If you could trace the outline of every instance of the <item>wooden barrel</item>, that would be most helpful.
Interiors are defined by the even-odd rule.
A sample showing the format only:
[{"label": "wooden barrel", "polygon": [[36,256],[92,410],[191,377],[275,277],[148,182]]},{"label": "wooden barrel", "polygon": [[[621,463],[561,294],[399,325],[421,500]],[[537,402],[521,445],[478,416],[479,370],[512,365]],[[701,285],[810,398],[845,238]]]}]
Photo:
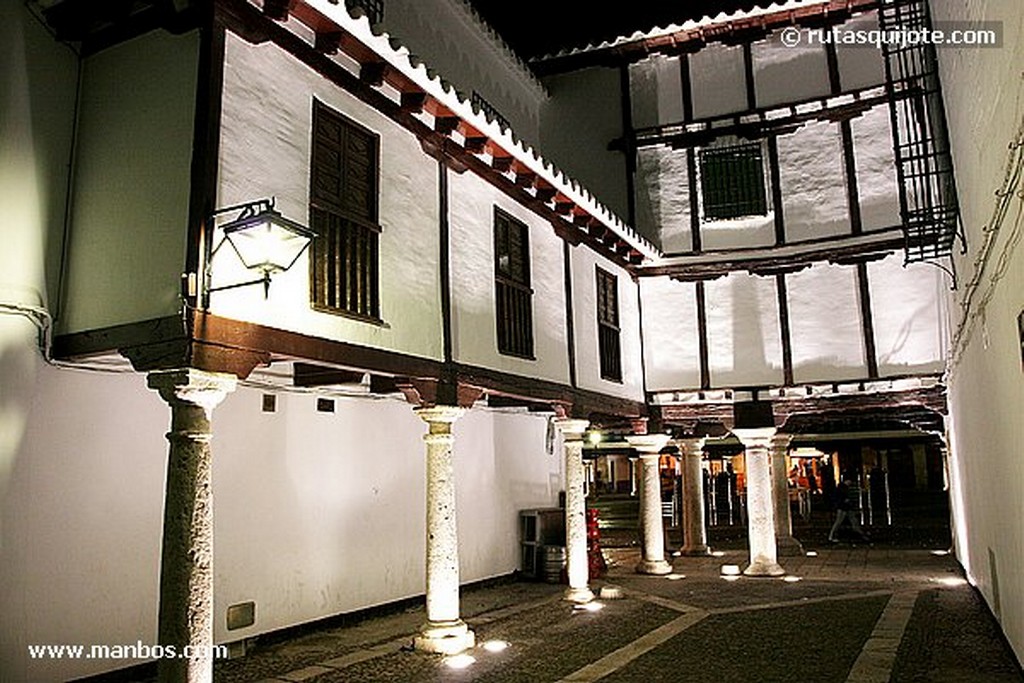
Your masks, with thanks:
[{"label": "wooden barrel", "polygon": [[562,546],[545,545],[540,547],[540,555],[541,577],[545,582],[552,583],[559,583],[566,563],[566,548]]}]

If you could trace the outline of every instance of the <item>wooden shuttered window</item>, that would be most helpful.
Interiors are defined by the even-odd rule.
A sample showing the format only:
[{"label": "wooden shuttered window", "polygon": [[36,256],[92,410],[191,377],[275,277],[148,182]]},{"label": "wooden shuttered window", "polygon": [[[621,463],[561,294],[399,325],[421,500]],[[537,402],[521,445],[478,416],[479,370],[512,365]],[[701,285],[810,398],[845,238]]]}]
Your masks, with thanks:
[{"label": "wooden shuttered window", "polygon": [[379,294],[378,158],[380,138],[314,99],[310,189],[311,225],[317,235],[312,246],[312,305],[317,309],[373,320],[380,320]]},{"label": "wooden shuttered window", "polygon": [[700,178],[703,209],[704,220],[722,220],[740,218],[748,216],[762,216],[768,213],[765,178],[761,144],[756,142],[725,147],[707,148],[700,150]]},{"label": "wooden shuttered window", "polygon": [[529,244],[527,226],[495,207],[494,221],[495,271],[497,340],[499,353],[533,359],[532,299],[532,290],[530,284]]},{"label": "wooden shuttered window", "polygon": [[622,381],[622,374],[617,277],[597,266],[596,270],[598,343],[600,370],[601,377],[605,379],[620,382]]}]

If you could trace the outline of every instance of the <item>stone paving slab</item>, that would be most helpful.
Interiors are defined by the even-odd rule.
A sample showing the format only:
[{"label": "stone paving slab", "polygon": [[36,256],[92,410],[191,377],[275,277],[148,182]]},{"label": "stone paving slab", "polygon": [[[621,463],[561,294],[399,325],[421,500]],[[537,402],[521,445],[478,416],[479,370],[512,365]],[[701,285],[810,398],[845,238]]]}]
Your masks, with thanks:
[{"label": "stone paving slab", "polygon": [[[425,618],[420,606],[342,627],[327,629],[257,649],[242,659],[216,663],[215,682],[266,681],[445,683],[536,683],[562,681],[599,681],[611,683],[774,681],[856,683],[872,681],[985,683],[1024,683],[1024,676],[978,594],[966,584],[954,559],[922,550],[844,546],[819,548],[816,555],[782,558],[782,564],[799,581],[744,577],[730,583],[721,578],[721,564],[745,565],[745,554],[739,550],[698,558],[673,558],[674,574],[666,578],[636,575],[637,549],[609,551],[610,573],[591,587],[619,587],[622,598],[604,601],[602,610],[589,613],[561,600],[562,585],[508,582],[463,592],[462,614],[476,633],[478,646],[468,653],[475,661],[464,669],[451,668],[445,658],[411,651],[407,646]],[[509,643],[504,652],[488,652],[481,646],[490,639]]]}]

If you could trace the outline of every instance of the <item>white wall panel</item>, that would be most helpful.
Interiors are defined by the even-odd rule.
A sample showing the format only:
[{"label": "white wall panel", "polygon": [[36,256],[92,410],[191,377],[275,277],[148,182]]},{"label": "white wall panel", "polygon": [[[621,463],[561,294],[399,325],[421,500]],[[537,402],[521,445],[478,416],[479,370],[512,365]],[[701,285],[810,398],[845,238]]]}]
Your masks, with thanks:
[{"label": "white wall panel", "polygon": [[680,57],[652,56],[628,66],[631,90],[632,120],[635,129],[680,122],[684,119]]},{"label": "white wall panel", "polygon": [[667,277],[650,277],[641,279],[640,283],[643,306],[643,326],[645,361],[648,391],[655,391],[699,388],[700,384],[700,361],[695,284],[674,281]]},{"label": "white wall panel", "polygon": [[[215,536],[215,640],[224,642],[424,593],[425,451],[422,436],[428,428],[404,401],[336,397],[336,413],[317,412],[315,394],[278,394],[276,413],[261,412],[261,391],[242,386],[213,411],[213,469]],[[22,354],[6,353],[7,363],[22,357],[22,374],[16,383],[11,365],[5,365],[4,425],[17,414],[22,424],[0,494],[0,613],[4,614],[0,642],[0,669],[14,680],[66,680],[132,664],[122,660],[26,660],[26,644],[155,644],[163,496],[170,410],[155,392],[146,389],[144,375],[58,370],[41,363],[26,333]],[[545,452],[546,417],[477,409],[463,416],[454,426],[461,578],[464,583],[510,573],[518,567],[517,514],[520,509],[554,506],[562,483],[559,457]],[[256,601],[256,625],[227,633],[224,614],[229,604]]]},{"label": "white wall panel", "polygon": [[782,31],[775,31],[764,40],[753,43],[751,47],[757,107],[763,107],[821,97],[829,94],[830,90],[825,50],[823,46],[805,40],[791,47],[782,42]]},{"label": "white wall panel", "polygon": [[622,217],[627,216],[628,206],[625,155],[620,151],[607,149],[610,142],[623,136],[622,92],[619,70],[596,67],[548,77],[545,82],[551,94],[542,109],[542,134],[540,152],[544,158],[566,174],[579,182],[614,213]]},{"label": "white wall panel", "polygon": [[820,264],[786,277],[787,285],[794,377],[796,383],[864,378],[867,374],[855,268]]},{"label": "white wall panel", "polygon": [[[842,90],[851,90],[885,84],[884,60],[881,51],[872,46],[839,44],[836,48]],[[859,31],[878,31],[877,12],[871,11],[851,18],[841,26],[841,30],[846,32]]]},{"label": "white wall panel", "polygon": [[904,267],[902,254],[893,254],[886,259],[868,264],[868,276],[876,350],[879,372],[883,376],[942,371],[946,352],[944,329],[939,303],[948,284],[942,271],[931,265],[918,263]]},{"label": "white wall panel", "polygon": [[857,172],[858,193],[864,230],[901,226],[898,186],[892,140],[889,107],[884,105],[873,108],[851,122],[854,144],[854,153]]},{"label": "white wall panel", "polygon": [[720,43],[714,43],[690,56],[689,60],[694,112],[696,119],[747,110],[746,84],[743,51],[742,46],[726,46]]},{"label": "white wall panel", "polygon": [[[569,382],[562,242],[555,234],[550,224],[511,200],[502,192],[470,173],[450,175],[451,278],[453,309],[453,354],[459,362],[565,384]],[[494,262],[494,232],[493,221],[495,205],[529,227],[530,266],[535,361],[499,354],[497,344]]]},{"label": "white wall panel", "polygon": [[712,387],[729,387],[759,385],[779,385],[783,383],[781,340],[775,279],[736,272],[724,277],[709,281],[705,285],[707,327],[711,383]]},{"label": "white wall panel", "polygon": [[664,253],[685,252],[692,251],[692,236],[686,150],[675,150],[667,146],[641,147],[637,156],[636,195],[637,229],[642,233],[655,235]]},{"label": "white wall panel", "polygon": [[1010,144],[1020,139],[1024,97],[1020,65],[1024,63],[1024,25],[1018,0],[979,0],[970,4],[944,0],[931,3],[934,22],[998,22],[1002,29],[1002,48],[937,48],[964,229],[967,233],[968,254],[955,254],[960,290],[948,293],[949,326],[955,332],[969,315],[970,327],[962,352],[955,347],[947,376],[951,417],[951,466],[956,474],[952,491],[957,557],[997,618],[1019,661],[1024,661],[1024,533],[1024,498],[1021,494],[1024,470],[1021,446],[1024,441],[1024,387],[1017,317],[1024,308],[1024,250],[1013,242],[1015,220],[1019,220],[1020,199],[1015,199],[996,234],[992,255],[969,310],[964,311],[963,302],[990,229],[998,190],[1003,191]]},{"label": "white wall panel", "polygon": [[469,5],[458,0],[386,0],[383,27],[414,55],[458,90],[468,95],[476,90],[509,121],[518,136],[534,145],[538,142],[539,108],[544,98],[543,89],[532,77],[527,66],[516,58],[512,52],[496,34],[484,29],[475,12]]},{"label": "white wall panel", "polygon": [[[640,401],[644,400],[640,342],[640,322],[637,295],[637,286],[627,272],[585,246],[578,246],[571,251],[573,286],[574,335],[576,344],[576,369],[577,385],[582,388]],[[596,273],[596,266],[617,277],[620,326],[620,343],[622,370],[622,383],[601,379],[598,347]]]},{"label": "white wall panel", "polygon": [[780,136],[778,140],[780,175],[787,241],[798,241],[823,237],[850,234],[848,199],[844,168],[842,143],[838,125],[826,122],[805,124],[793,134]]},{"label": "white wall panel", "polygon": [[[220,315],[330,339],[337,339],[436,359],[442,355],[439,274],[439,206],[437,162],[424,154],[416,138],[387,118],[318,75],[272,44],[252,45],[229,33],[227,39],[222,125],[219,204],[224,206],[275,195],[278,209],[287,217],[308,224],[311,124],[314,97],[380,136],[379,219],[382,230],[379,246],[380,325],[311,310],[308,249],[291,270],[275,277],[267,300],[259,286],[212,293],[210,310]],[[214,262],[215,285],[252,279],[228,248]]]},{"label": "white wall panel", "polygon": [[67,282],[68,304],[61,330],[69,332],[139,321],[174,314],[180,309],[181,276],[185,261],[198,54],[197,32],[177,36],[157,30],[84,59],[75,165]]}]

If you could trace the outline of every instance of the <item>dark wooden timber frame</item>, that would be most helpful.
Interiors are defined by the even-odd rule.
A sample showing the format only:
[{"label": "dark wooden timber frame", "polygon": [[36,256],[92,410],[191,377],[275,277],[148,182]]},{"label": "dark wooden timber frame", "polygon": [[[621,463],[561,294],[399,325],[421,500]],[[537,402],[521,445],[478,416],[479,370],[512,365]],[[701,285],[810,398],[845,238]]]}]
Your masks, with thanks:
[{"label": "dark wooden timber frame", "polygon": [[[75,359],[117,351],[129,359],[138,371],[183,367],[230,373],[245,378],[257,367],[278,360],[293,360],[336,369],[323,377],[351,376],[343,373],[370,373],[372,386],[383,391],[402,390],[419,404],[446,403],[470,405],[485,393],[524,406],[544,405],[560,414],[636,417],[646,414],[646,404],[576,388],[574,376],[569,386],[455,363],[452,356],[450,280],[448,261],[447,173],[471,171],[547,221],[566,244],[566,276],[570,278],[569,247],[583,243],[611,261],[628,269],[642,261],[644,255],[600,218],[544,180],[502,148],[377,57],[375,53],[303,2],[289,2],[282,20],[290,13],[317,33],[313,46],[244,0],[220,0],[202,5],[199,80],[197,89],[186,264],[186,273],[202,273],[205,266],[207,218],[215,208],[225,37],[227,29],[256,44],[270,40],[329,81],[396,122],[418,138],[424,151],[439,161],[441,279],[443,328],[443,360],[434,360],[319,338],[219,317],[200,311],[203,302],[186,290],[186,308],[182,315],[60,336],[55,340],[54,353],[58,358]],[[356,75],[328,56],[341,50],[361,64]],[[401,92],[397,102],[380,89],[385,83]],[[416,115],[424,111],[433,116],[433,126]],[[566,308],[570,326],[573,313],[570,301]],[[575,376],[575,362],[570,348],[570,366]]]},{"label": "dark wooden timber frame", "polygon": [[[570,247],[582,243],[636,275],[661,274],[637,268],[644,256],[601,220],[542,180],[507,152],[384,63],[369,50],[302,2],[288,4],[298,19],[316,31],[316,45],[311,46],[243,0],[220,0],[202,5],[200,61],[189,211],[188,272],[202,272],[206,216],[212,212],[216,193],[220,109],[225,27],[253,42],[271,40],[313,70],[407,129],[419,139],[424,150],[439,160],[442,185],[449,168],[457,172],[469,170],[545,219],[565,242],[566,282],[570,284]],[[258,325],[227,320],[189,309],[183,315],[57,338],[54,355],[70,359],[119,349],[140,371],[185,365],[247,376],[255,367],[279,359],[302,359],[391,379],[392,386],[412,386],[423,402],[454,395],[460,403],[475,400],[484,392],[513,404],[554,406],[561,413],[633,416],[646,414],[646,405],[576,388],[571,296],[568,303],[570,386],[457,364],[452,360],[449,291],[447,309],[442,295],[444,326],[444,360],[438,361],[306,336]],[[684,108],[688,121],[693,116],[686,51],[698,49],[711,40],[746,41],[748,97],[755,93],[748,41],[774,28],[827,18],[830,24],[877,4],[874,0],[830,0],[822,14],[777,17],[749,26],[739,23],[684,40],[627,46],[614,60],[626,74],[626,63],[655,52],[681,55]],[[861,246],[831,251],[823,245],[810,259],[857,264],[865,333],[865,348],[871,377],[877,377],[866,267]],[[807,254],[791,264],[768,258],[757,273],[775,275],[778,286],[786,383],[793,383],[784,273],[810,264]],[[711,387],[703,279],[717,275],[697,270],[688,279],[697,280],[702,388]],[[328,57],[342,49],[362,66],[357,76]],[[702,250],[697,201],[692,202],[694,252]],[[693,149],[687,150],[692,201],[696,196]],[[868,251],[876,257],[895,249],[880,239]],[[631,181],[635,166],[635,146],[627,148],[627,172]],[[399,103],[378,90],[386,82],[401,93]],[[717,265],[718,275],[738,268],[724,260]],[[433,127],[414,115],[423,110],[434,116]],[[446,250],[446,217],[442,211],[442,251]],[[779,217],[775,235],[784,240],[785,230]],[[868,103],[853,103],[849,115],[854,115]],[[852,143],[848,155],[844,137],[844,163],[852,156]],[[629,123],[628,110],[623,110],[624,123]]]},{"label": "dark wooden timber frame", "polygon": [[[772,406],[775,424],[784,430],[794,430],[798,424],[803,433],[826,433],[836,431],[836,427],[845,423],[897,422],[926,433],[941,434],[944,428],[944,417],[947,413],[946,393],[944,385],[936,384],[930,387],[888,392],[840,393],[813,396],[789,397],[773,401]],[[733,429],[733,402],[705,402],[696,403],[660,405],[653,409],[665,425],[684,433],[693,433],[698,423],[718,422],[726,429]]]}]

